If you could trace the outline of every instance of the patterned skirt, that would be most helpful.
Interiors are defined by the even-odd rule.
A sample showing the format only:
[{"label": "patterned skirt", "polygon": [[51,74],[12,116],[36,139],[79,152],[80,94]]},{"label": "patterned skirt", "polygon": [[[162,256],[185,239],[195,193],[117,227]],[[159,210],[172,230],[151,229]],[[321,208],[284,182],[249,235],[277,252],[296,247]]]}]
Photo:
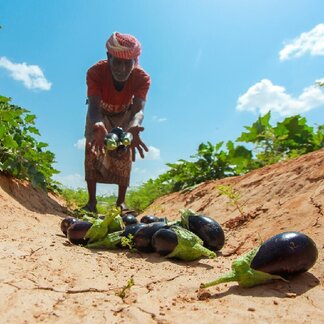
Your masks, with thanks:
[{"label": "patterned skirt", "polygon": [[[96,158],[88,147],[88,143],[92,141],[94,136],[93,127],[88,116],[87,115],[86,122],[85,135],[86,139],[85,158],[85,181],[94,180],[98,183],[102,183],[115,184],[123,186],[129,186],[130,175],[132,164],[132,157],[131,150],[128,148],[125,152],[119,153],[115,151],[110,151]],[[128,129],[132,116],[129,108],[127,111],[120,114],[110,115],[103,114],[103,121],[108,132],[115,127],[121,127],[125,130]]]}]

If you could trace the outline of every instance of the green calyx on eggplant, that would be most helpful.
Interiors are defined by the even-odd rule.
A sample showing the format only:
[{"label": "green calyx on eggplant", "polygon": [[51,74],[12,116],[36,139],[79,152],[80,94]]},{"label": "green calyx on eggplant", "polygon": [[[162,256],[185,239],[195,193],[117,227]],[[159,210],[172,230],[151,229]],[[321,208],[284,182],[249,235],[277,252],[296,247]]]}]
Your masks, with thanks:
[{"label": "green calyx on eggplant", "polygon": [[286,278],[292,275],[307,271],[315,264],[318,256],[318,251],[314,242],[311,238],[304,234],[299,232],[282,232],[270,238],[259,247],[251,251],[247,254],[232,262],[232,270],[215,280],[210,282],[201,284],[200,288],[207,288],[224,282],[237,281],[240,286],[245,287],[251,287],[256,285],[263,284],[276,279],[287,281]]},{"label": "green calyx on eggplant", "polygon": [[133,135],[129,132],[123,132],[120,138],[120,142],[125,146],[127,146],[131,145],[131,143],[133,139]]},{"label": "green calyx on eggplant", "polygon": [[89,243],[97,241],[102,239],[110,232],[114,231],[121,230],[123,226],[123,224],[122,220],[120,216],[120,208],[116,207],[111,207],[107,212],[104,219],[97,218],[93,221],[93,225],[92,226],[86,234],[85,238],[89,238]]},{"label": "green calyx on eggplant", "polygon": [[203,246],[203,242],[198,236],[186,229],[180,226],[173,225],[170,227],[162,228],[155,233],[152,238],[152,245],[156,252],[168,258],[174,258],[186,261],[192,261],[200,258],[204,256],[210,258],[216,257],[215,252],[211,251]]},{"label": "green calyx on eggplant", "polygon": [[105,138],[104,141],[104,145],[106,150],[111,151],[109,150],[114,150],[118,147],[119,143],[119,140],[117,135],[113,133],[108,133]]},{"label": "green calyx on eggplant", "polygon": [[165,257],[178,259],[186,261],[191,261],[196,260],[204,256],[210,258],[216,257],[215,252],[211,251],[203,246],[203,242],[197,235],[182,227],[177,225],[172,225],[169,227],[167,226],[159,230],[153,235],[152,240],[152,245],[156,252]]},{"label": "green calyx on eggplant", "polygon": [[122,238],[121,233],[122,235],[122,231],[118,231],[116,232],[108,233],[105,237],[94,242],[89,243],[85,246],[88,248],[98,248],[115,249],[119,247],[120,247]]},{"label": "green calyx on eggplant", "polygon": [[133,135],[129,132],[125,132],[122,127],[114,127],[105,137],[105,142],[104,140],[105,147],[107,151],[113,150],[117,150],[118,153],[122,153],[127,151],[127,147],[130,146],[133,139]]},{"label": "green calyx on eggplant", "polygon": [[213,219],[208,216],[198,214],[193,211],[189,209],[180,210],[181,214],[181,225],[185,228],[197,235],[199,238],[203,240],[204,246],[210,250],[217,251],[221,250],[224,245],[225,239],[224,231],[219,223]]}]

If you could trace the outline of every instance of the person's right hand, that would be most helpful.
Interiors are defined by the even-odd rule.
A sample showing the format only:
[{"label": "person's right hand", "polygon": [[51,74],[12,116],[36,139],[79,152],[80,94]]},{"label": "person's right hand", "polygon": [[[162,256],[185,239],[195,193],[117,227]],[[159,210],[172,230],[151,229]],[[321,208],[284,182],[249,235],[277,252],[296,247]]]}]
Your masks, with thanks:
[{"label": "person's right hand", "polygon": [[108,132],[106,128],[103,123],[96,123],[94,126],[94,136],[92,142],[88,142],[90,143],[88,144],[90,148],[92,153],[96,156],[100,156],[100,155],[105,153],[104,142],[105,136],[106,136]]}]

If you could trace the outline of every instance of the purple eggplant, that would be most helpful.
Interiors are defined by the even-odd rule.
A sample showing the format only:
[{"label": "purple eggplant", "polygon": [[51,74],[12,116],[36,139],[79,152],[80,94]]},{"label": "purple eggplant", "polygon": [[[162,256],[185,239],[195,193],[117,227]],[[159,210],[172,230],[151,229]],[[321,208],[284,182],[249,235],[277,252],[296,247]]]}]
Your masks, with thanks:
[{"label": "purple eggplant", "polygon": [[168,228],[160,228],[152,237],[152,245],[155,251],[160,254],[160,255],[165,256],[169,254],[175,249],[178,244],[178,240],[177,235],[172,229]]},{"label": "purple eggplant", "polygon": [[137,224],[138,222],[137,218],[133,215],[132,214],[128,214],[123,216],[122,215],[122,219],[124,223],[127,227],[127,225]]},{"label": "purple eggplant", "polygon": [[87,243],[89,239],[84,239],[85,235],[92,225],[92,223],[84,221],[78,221],[69,227],[67,231],[67,237],[71,243],[79,245],[79,244],[83,245],[87,244]]},{"label": "purple eggplant", "polygon": [[68,217],[64,218],[61,222],[61,231],[65,234],[63,235],[67,236],[67,231],[70,226],[79,221],[80,221],[79,219],[72,217]]},{"label": "purple eggplant", "polygon": [[146,215],[142,217],[140,221],[142,223],[149,224],[155,222],[165,222],[165,218],[160,218],[156,216],[152,215]]},{"label": "purple eggplant", "polygon": [[194,212],[188,209],[181,211],[181,225],[195,234],[201,239],[203,240],[205,247],[213,251],[217,251],[221,250],[224,245],[225,239],[224,231],[219,223],[213,219],[205,215],[201,215]]},{"label": "purple eggplant", "polygon": [[286,279],[292,275],[307,271],[315,264],[318,256],[318,250],[313,240],[305,234],[298,232],[283,232],[272,237],[266,241],[258,248],[254,249],[245,255],[232,262],[232,270],[219,277],[215,280],[201,284],[200,288],[205,288],[226,282],[237,281],[240,286],[245,287],[251,287],[257,285],[266,283],[272,280],[280,280],[287,281]]},{"label": "purple eggplant", "polygon": [[127,225],[121,235],[121,236],[128,237],[130,235],[135,235],[136,232],[140,229],[148,225],[142,223],[138,223],[136,224]]},{"label": "purple eggplant", "polygon": [[154,234],[156,232],[167,225],[163,222],[153,222],[155,223],[148,224],[145,226],[139,229],[134,235],[133,239],[134,247],[138,250],[142,252],[154,252],[154,249],[152,245],[152,237]]},{"label": "purple eggplant", "polygon": [[304,272],[310,269],[315,263],[318,257],[318,251],[314,242],[311,238],[304,234],[299,232],[283,232],[272,237],[263,243],[251,263],[251,268],[264,272],[285,277],[289,275]]}]

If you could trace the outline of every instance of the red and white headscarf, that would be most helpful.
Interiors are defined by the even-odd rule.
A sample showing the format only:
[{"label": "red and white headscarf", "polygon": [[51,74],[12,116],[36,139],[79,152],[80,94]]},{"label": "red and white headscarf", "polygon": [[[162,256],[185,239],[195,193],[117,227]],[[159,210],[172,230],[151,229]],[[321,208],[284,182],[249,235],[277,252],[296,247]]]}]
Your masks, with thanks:
[{"label": "red and white headscarf", "polygon": [[118,32],[114,32],[106,42],[106,46],[108,53],[115,57],[123,59],[135,59],[137,63],[138,59],[138,58],[141,53],[141,45],[139,41],[133,36],[128,34],[122,34]]}]

